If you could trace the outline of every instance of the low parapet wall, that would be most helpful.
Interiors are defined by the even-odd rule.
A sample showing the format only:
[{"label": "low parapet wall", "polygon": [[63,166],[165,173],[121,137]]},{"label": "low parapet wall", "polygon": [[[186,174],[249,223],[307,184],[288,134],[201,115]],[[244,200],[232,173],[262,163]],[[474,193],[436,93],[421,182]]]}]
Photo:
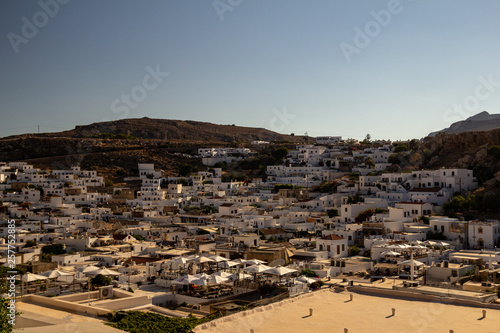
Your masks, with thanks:
[{"label": "low parapet wall", "polygon": [[326,288],[318,291],[300,295],[292,298],[288,298],[284,300],[274,303],[257,307],[250,310],[242,311],[229,315],[216,319],[204,324],[198,326],[193,330],[196,332],[201,332],[208,329],[215,327],[225,322],[237,321],[240,318],[245,317],[249,315],[262,313],[270,310],[298,300],[307,297],[311,297],[319,294],[325,292],[329,292]]},{"label": "low parapet wall", "polygon": [[437,302],[445,304],[465,306],[472,307],[487,308],[500,310],[500,305],[497,304],[487,303],[464,299],[460,299],[452,297],[448,297],[438,296],[420,293],[412,291],[396,290],[359,286],[355,286],[347,289],[351,292],[362,294],[392,298],[413,299],[420,301],[433,302]]},{"label": "low parapet wall", "polygon": [[105,309],[90,306],[86,305],[77,304],[67,301],[63,300],[59,300],[55,298],[35,295],[28,295],[20,298],[19,301],[27,303],[32,303],[66,311],[74,313],[78,313],[94,315],[107,315],[108,313],[112,313],[112,311]]}]

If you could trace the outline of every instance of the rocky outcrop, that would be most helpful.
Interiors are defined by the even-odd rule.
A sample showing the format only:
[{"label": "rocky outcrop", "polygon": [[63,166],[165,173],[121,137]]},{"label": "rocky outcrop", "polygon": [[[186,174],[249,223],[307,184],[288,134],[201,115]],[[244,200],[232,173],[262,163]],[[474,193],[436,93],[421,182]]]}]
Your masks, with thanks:
[{"label": "rocky outcrop", "polygon": [[453,123],[450,127],[442,130],[430,133],[429,136],[434,136],[440,133],[449,134],[457,134],[469,131],[486,131],[494,129],[500,127],[500,114],[489,114],[486,110],[480,113],[468,118],[465,120]]}]

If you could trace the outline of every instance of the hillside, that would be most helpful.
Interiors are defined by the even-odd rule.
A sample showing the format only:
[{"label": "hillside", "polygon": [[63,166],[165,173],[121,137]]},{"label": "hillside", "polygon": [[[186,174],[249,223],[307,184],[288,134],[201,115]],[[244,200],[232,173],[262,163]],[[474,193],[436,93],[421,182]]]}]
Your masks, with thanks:
[{"label": "hillside", "polygon": [[125,119],[113,121],[94,123],[89,125],[77,126],[73,130],[57,133],[44,134],[45,136],[58,137],[62,137],[85,138],[97,136],[103,133],[129,135],[136,138],[162,140],[173,142],[193,143],[214,142],[224,143],[249,142],[256,140],[273,141],[297,141],[302,140],[298,137],[281,134],[262,128],[243,127],[232,125],[221,125],[204,122],[161,119],[153,119],[145,117],[143,118]]},{"label": "hillside", "polygon": [[299,136],[284,135],[264,129],[226,125],[219,125],[203,122],[143,118],[139,119],[128,119],[78,126],[73,130],[55,133],[29,134],[0,138],[0,161],[26,161],[40,168],[56,169],[79,165],[83,168],[95,168],[106,173],[121,169],[128,171],[137,167],[137,163],[155,163],[157,168],[165,170],[167,175],[175,175],[179,164],[188,163],[201,167],[201,159],[184,156],[196,154],[198,147],[215,146],[238,146],[255,140],[299,142],[304,140]]},{"label": "hillside", "polygon": [[418,149],[411,152],[406,158],[408,167],[414,169],[434,169],[445,167],[468,168],[474,170],[474,174],[478,179],[479,183],[483,186],[482,190],[490,190],[496,192],[500,191],[500,159],[488,153],[488,148],[495,145],[500,145],[500,128],[488,131],[474,131],[457,134],[441,134],[431,137],[426,137],[420,144]]},{"label": "hillside", "polygon": [[430,133],[429,136],[434,136],[439,133],[452,134],[457,134],[469,131],[486,131],[494,129],[500,127],[500,114],[490,114],[486,111],[482,112],[470,117],[465,120],[453,123],[451,126],[443,130]]}]

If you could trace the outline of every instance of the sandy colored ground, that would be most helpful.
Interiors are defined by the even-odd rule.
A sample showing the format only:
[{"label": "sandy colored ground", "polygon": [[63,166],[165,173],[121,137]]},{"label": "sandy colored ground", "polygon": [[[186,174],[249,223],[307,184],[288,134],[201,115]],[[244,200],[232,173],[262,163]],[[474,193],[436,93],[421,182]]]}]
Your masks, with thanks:
[{"label": "sandy colored ground", "polygon": [[31,333],[55,333],[64,332],[71,333],[75,332],[80,333],[92,333],[97,332],[101,333],[124,332],[103,324],[103,320],[95,317],[79,315],[34,304],[22,302],[16,302],[16,310],[23,313],[16,318],[16,328],[22,328],[22,332]]},{"label": "sandy colored ground", "polygon": [[[500,332],[500,310],[487,309],[487,315],[486,319],[481,319],[483,309],[437,303],[379,297],[355,294],[353,301],[349,301],[349,296],[348,292],[336,293],[326,290],[315,293],[312,297],[305,297],[291,301],[280,306],[275,305],[269,310],[269,306],[264,306],[262,312],[257,311],[244,317],[240,312],[235,320],[228,321],[229,317],[216,322],[217,327],[213,327],[210,323],[206,324],[207,330],[200,326],[196,327],[196,332],[202,333],[220,333],[225,332],[232,333],[243,332],[248,333],[253,328],[255,333],[266,332],[285,332],[289,333],[320,332],[344,332],[344,328],[348,328],[348,332],[358,333],[425,332],[439,332],[448,333],[453,329],[455,333],[466,332]],[[396,308],[396,315],[391,317],[391,308]],[[313,315],[309,317],[309,308],[313,308]]]}]

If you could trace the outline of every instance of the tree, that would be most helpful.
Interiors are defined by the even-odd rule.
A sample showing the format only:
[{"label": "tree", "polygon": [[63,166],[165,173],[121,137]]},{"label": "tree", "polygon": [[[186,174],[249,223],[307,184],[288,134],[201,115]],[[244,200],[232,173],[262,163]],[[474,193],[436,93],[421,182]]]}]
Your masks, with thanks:
[{"label": "tree", "polygon": [[25,247],[32,247],[37,245],[37,244],[36,240],[28,240],[27,242],[26,240]]},{"label": "tree", "polygon": [[365,137],[365,141],[369,142],[371,139],[371,135],[368,133]]},{"label": "tree", "polygon": [[101,274],[99,274],[94,277],[94,278],[91,279],[91,285],[100,287],[102,286],[106,286],[111,284],[111,278],[105,276]]},{"label": "tree", "polygon": [[339,214],[338,209],[329,209],[331,210],[327,210],[328,217],[331,218],[338,216],[339,216]]},{"label": "tree", "polygon": [[179,176],[184,177],[186,177],[190,175],[194,170],[193,171],[193,166],[190,164],[181,164],[180,166],[179,164],[178,170]]},{"label": "tree", "polygon": [[356,246],[355,245],[348,248],[348,256],[355,256],[359,254],[361,250]]},{"label": "tree", "polygon": [[306,268],[302,270],[302,274],[306,276],[307,277],[316,277],[316,273],[310,269]]},{"label": "tree", "polygon": [[272,152],[272,156],[277,160],[281,161],[283,158],[287,156],[289,151],[288,150],[286,147],[279,147]]},{"label": "tree", "polygon": [[375,167],[375,164],[372,158],[366,158],[364,162],[365,165],[369,167]]},{"label": "tree", "polygon": [[500,159],[500,146],[498,145],[492,145],[494,146],[490,146],[487,150],[487,153],[488,155],[493,157],[497,159]]},{"label": "tree", "polygon": [[53,244],[49,245],[46,245],[42,247],[41,251],[45,254],[55,254],[53,255],[65,254],[66,252],[63,244]]},{"label": "tree", "polygon": [[12,298],[11,301],[4,298],[0,297],[0,333],[9,333],[13,331],[15,320],[15,316],[19,315],[20,313],[16,311],[12,304]]},{"label": "tree", "polygon": [[135,234],[137,235],[133,235],[134,238],[139,241],[143,241],[145,240],[143,236],[139,234]]},{"label": "tree", "polygon": [[63,244],[52,244],[50,245],[46,245],[41,248],[42,256],[43,261],[50,262],[53,255],[65,254],[66,252]]}]

